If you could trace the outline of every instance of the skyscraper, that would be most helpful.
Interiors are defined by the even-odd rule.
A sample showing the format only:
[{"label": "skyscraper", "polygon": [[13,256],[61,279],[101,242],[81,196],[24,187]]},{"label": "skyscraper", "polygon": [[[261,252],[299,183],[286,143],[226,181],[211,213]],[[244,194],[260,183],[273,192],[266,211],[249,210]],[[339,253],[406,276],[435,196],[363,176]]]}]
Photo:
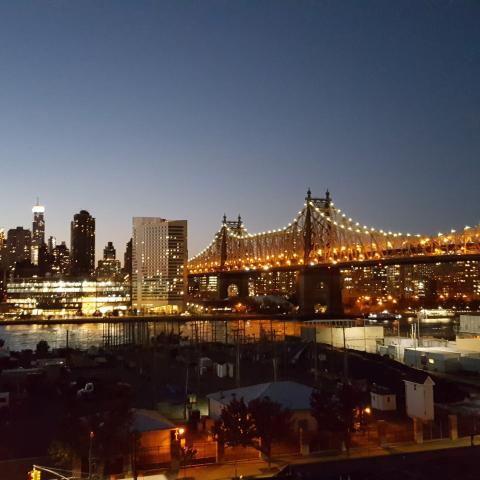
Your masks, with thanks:
[{"label": "skyscraper", "polygon": [[48,248],[48,252],[51,253],[52,253],[57,244],[56,243],[56,237],[52,236],[51,235],[48,239],[48,244],[47,242]]},{"label": "skyscraper", "polygon": [[168,220],[152,217],[133,217],[132,259],[133,267],[132,290],[132,307],[146,313],[173,313],[181,311],[184,306],[184,294],[186,290],[187,234],[187,220]]},{"label": "skyscraper", "polygon": [[116,251],[114,247],[112,242],[108,242],[103,251],[103,259],[98,261],[98,265],[97,269],[96,274],[97,279],[104,280],[116,280],[119,276],[121,270],[121,266],[120,261],[116,259]]},{"label": "skyscraper", "polygon": [[79,213],[74,215],[74,219],[71,223],[71,272],[73,276],[82,277],[90,277],[93,273],[95,269],[95,219],[85,210],[81,210]]},{"label": "skyscraper", "polygon": [[37,198],[37,203],[33,206],[32,210],[33,216],[32,231],[31,254],[31,262],[36,265],[38,265],[39,255],[39,250],[41,246],[45,243],[45,221],[44,219],[45,207],[41,205],[40,206]]},{"label": "skyscraper", "polygon": [[130,280],[132,276],[132,239],[130,239],[127,243],[126,245],[126,249],[124,255],[124,265],[123,269],[125,277],[127,275]]},{"label": "skyscraper", "polygon": [[61,242],[61,244],[55,246],[52,252],[52,274],[59,276],[67,275],[70,271],[70,264],[71,262],[70,253],[67,246],[66,246],[65,242]]},{"label": "skyscraper", "polygon": [[10,267],[14,267],[16,262],[29,262],[31,259],[31,249],[32,239],[30,230],[24,228],[20,226],[15,229],[8,229],[6,245],[8,263]]},{"label": "skyscraper", "polygon": [[115,260],[116,258],[116,250],[113,245],[113,242],[108,242],[103,251],[103,260]]}]

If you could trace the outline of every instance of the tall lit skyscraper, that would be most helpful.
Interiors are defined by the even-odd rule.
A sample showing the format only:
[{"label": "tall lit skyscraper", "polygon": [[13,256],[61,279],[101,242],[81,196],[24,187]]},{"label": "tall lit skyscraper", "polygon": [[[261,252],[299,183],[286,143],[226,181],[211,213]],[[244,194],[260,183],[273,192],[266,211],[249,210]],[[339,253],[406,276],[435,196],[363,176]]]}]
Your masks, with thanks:
[{"label": "tall lit skyscraper", "polygon": [[146,313],[173,313],[181,311],[184,307],[184,294],[186,290],[187,234],[187,220],[168,220],[152,217],[133,217],[132,259],[133,268],[132,289],[132,307]]},{"label": "tall lit skyscraper", "polygon": [[91,277],[95,269],[95,219],[85,210],[81,210],[79,213],[74,215],[74,219],[71,223],[71,247],[70,251],[71,259],[71,272],[73,276],[82,277]]},{"label": "tall lit skyscraper", "polygon": [[52,253],[55,248],[57,244],[56,243],[56,237],[52,236],[51,235],[48,239],[47,245],[48,247],[48,252],[51,253]]},{"label": "tall lit skyscraper", "polygon": [[39,250],[41,246],[45,243],[45,221],[44,217],[45,211],[45,207],[39,204],[38,197],[37,202],[32,209],[33,216],[32,231],[31,254],[31,261],[33,264],[38,265],[39,255]]},{"label": "tall lit skyscraper", "polygon": [[3,260],[6,252],[5,247],[6,249],[5,240],[5,234],[3,229],[1,227],[0,230],[0,267],[1,265]]},{"label": "tall lit skyscraper", "polygon": [[71,260],[70,253],[67,246],[66,246],[65,242],[61,242],[60,244],[55,246],[52,252],[52,272],[54,275],[61,276],[67,275],[70,271],[70,266]]},{"label": "tall lit skyscraper", "polygon": [[23,262],[31,260],[31,252],[32,238],[30,230],[24,228],[20,226],[18,228],[8,230],[6,245],[9,266],[14,267],[16,262]]}]

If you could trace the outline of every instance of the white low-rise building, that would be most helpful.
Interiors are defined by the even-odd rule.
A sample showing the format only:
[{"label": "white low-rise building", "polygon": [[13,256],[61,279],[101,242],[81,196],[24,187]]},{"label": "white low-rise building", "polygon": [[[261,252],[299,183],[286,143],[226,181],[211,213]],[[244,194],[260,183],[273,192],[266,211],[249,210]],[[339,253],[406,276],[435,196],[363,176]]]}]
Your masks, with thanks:
[{"label": "white low-rise building", "polygon": [[426,378],[419,380],[404,380],[405,385],[406,405],[407,415],[411,418],[427,421],[434,419],[434,393],[433,388],[435,384],[429,375],[424,377]]},{"label": "white low-rise building", "polygon": [[372,409],[385,412],[386,411],[396,411],[397,408],[396,403],[396,396],[390,389],[374,384],[370,392]]}]

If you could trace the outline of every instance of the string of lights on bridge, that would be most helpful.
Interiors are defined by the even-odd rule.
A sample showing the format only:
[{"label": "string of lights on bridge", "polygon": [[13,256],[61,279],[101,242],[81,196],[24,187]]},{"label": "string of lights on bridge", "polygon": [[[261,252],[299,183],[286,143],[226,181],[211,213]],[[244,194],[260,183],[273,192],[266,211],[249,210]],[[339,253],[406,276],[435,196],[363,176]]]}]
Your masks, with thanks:
[{"label": "string of lights on bridge", "polygon": [[[189,260],[189,263],[193,263],[204,255],[220,240],[225,229],[229,237],[239,240],[252,239],[260,239],[264,237],[286,232],[297,224],[299,220],[306,210],[308,206],[324,219],[332,225],[343,230],[359,234],[368,235],[373,239],[373,235],[379,235],[385,238],[389,246],[393,248],[391,244],[388,240],[389,237],[399,240],[417,238],[420,245],[424,245],[434,241],[431,237],[415,234],[387,231],[363,225],[349,217],[340,209],[336,208],[333,202],[329,202],[328,206],[331,210],[332,214],[327,214],[312,201],[307,201],[304,205],[303,210],[299,211],[297,216],[288,224],[282,228],[265,231],[253,234],[249,233],[241,222],[240,218],[236,227],[232,227],[227,224],[235,222],[227,222],[225,217],[221,227],[216,233],[210,244],[200,252]],[[438,233],[437,238],[441,238],[444,243],[451,242],[451,235],[457,234],[456,230],[452,229],[449,234]],[[334,217],[336,214],[341,215],[341,221],[337,221]],[[464,226],[464,233],[472,227]],[[372,240],[372,244],[378,242]],[[282,253],[279,257],[285,257]],[[295,253],[293,256],[298,257]],[[217,263],[211,262],[212,265]],[[478,237],[478,233],[474,236]]]}]

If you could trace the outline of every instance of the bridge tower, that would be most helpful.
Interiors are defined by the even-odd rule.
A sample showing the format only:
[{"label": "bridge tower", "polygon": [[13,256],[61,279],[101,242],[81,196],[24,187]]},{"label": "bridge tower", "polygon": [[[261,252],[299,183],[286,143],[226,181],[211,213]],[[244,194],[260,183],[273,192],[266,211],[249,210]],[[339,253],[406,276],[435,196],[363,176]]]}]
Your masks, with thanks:
[{"label": "bridge tower", "polygon": [[227,257],[227,221],[226,214],[224,214],[222,224],[221,235],[220,256],[220,266],[222,270],[224,268]]},{"label": "bridge tower", "polygon": [[311,204],[312,200],[311,195],[311,191],[309,188],[307,192],[306,203],[306,207],[304,229],[303,235],[304,243],[304,265],[307,265],[309,262],[310,255],[313,249],[313,243],[312,220],[312,209]]},{"label": "bridge tower", "polygon": [[[297,279],[297,291],[299,304],[301,312],[305,314],[311,314],[319,312],[336,315],[341,315],[343,312],[342,297],[342,281],[339,268],[332,266],[322,266],[310,265],[310,254],[315,249],[314,241],[312,204],[316,205],[324,211],[326,215],[330,216],[331,200],[330,192],[327,190],[325,198],[321,199],[316,198],[312,198],[310,189],[308,189],[306,199],[306,207],[303,237],[304,241],[304,259],[303,268],[299,271]],[[322,233],[326,236],[325,243],[330,247],[332,233],[329,221]]]},{"label": "bridge tower", "polygon": [[248,297],[248,278],[245,274],[225,271],[223,271],[228,258],[228,250],[227,246],[228,236],[228,229],[234,230],[238,234],[242,234],[243,230],[243,224],[240,214],[236,221],[228,221],[226,216],[224,213],[222,224],[220,250],[220,267],[221,271],[218,275],[218,292],[219,298],[223,299],[232,296],[237,296],[240,298],[244,298]]}]

